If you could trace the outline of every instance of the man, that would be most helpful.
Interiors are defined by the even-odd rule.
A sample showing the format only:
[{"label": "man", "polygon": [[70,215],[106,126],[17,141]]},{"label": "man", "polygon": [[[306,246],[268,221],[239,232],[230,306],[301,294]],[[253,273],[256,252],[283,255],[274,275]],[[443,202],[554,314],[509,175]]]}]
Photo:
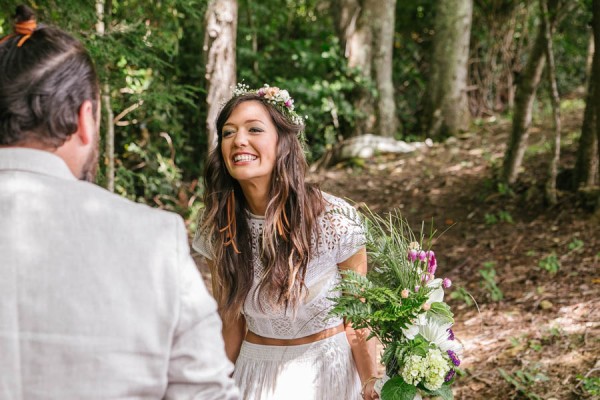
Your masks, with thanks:
[{"label": "man", "polygon": [[226,357],[215,303],[207,292],[190,255],[183,223],[179,216],[130,202],[81,179],[92,180],[97,159],[99,111],[97,78],[88,54],[79,42],[61,30],[51,27],[35,28],[31,10],[22,6],[17,9],[16,33],[0,43],[0,399],[239,399],[230,376],[233,367]]}]

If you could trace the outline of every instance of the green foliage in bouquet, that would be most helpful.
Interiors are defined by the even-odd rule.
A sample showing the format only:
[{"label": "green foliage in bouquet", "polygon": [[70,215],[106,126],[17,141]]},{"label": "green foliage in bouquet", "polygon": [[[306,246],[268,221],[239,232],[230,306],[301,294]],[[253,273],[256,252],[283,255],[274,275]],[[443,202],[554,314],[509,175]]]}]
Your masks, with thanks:
[{"label": "green foliage in bouquet", "polygon": [[454,321],[452,312],[443,299],[443,289],[451,285],[450,279],[435,279],[437,264],[434,252],[422,250],[429,246],[434,233],[426,237],[422,230],[418,237],[413,232],[397,210],[382,217],[367,210],[362,219],[355,222],[364,226],[369,269],[366,277],[352,271],[344,272],[342,280],[338,287],[342,296],[333,299],[334,305],[331,314],[345,318],[357,329],[368,328],[371,332],[369,338],[377,337],[383,345],[382,361],[386,367],[387,380],[381,391],[382,400],[402,399],[411,400],[422,393],[429,396],[438,396],[444,399],[452,399],[451,384],[453,380],[454,371],[460,362],[458,357],[461,347],[454,339],[451,327]]}]

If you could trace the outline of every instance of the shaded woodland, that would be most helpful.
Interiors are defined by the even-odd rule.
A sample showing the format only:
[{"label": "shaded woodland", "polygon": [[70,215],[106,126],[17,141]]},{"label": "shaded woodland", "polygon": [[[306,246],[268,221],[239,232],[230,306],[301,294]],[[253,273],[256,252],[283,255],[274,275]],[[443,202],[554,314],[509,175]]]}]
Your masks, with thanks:
[{"label": "shaded woodland", "polygon": [[[40,22],[58,25],[79,37],[89,48],[101,77],[102,97],[101,167],[97,183],[127,198],[182,214],[193,232],[203,190],[201,179],[204,161],[215,140],[214,120],[222,101],[230,97],[230,87],[241,81],[257,88],[265,83],[287,89],[294,98],[298,113],[307,116],[308,159],[313,166],[310,178],[325,190],[367,205],[377,213],[399,208],[416,230],[424,221],[438,232],[434,245],[442,269],[454,277],[451,303],[467,353],[454,393],[458,399],[575,399],[600,397],[600,154],[600,50],[600,0],[184,0],[4,1],[0,11],[0,36],[9,33],[15,4],[26,3],[37,11]],[[365,134],[410,143],[431,143],[404,154],[376,151],[368,157],[337,157],[340,147]]]}]

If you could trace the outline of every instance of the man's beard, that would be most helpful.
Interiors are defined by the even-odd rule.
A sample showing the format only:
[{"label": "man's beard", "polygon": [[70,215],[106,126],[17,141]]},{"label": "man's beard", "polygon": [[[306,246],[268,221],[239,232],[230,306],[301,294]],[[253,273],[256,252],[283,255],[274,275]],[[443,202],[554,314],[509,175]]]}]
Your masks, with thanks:
[{"label": "man's beard", "polygon": [[95,140],[95,144],[84,164],[82,168],[81,173],[79,179],[89,182],[94,183],[96,176],[98,168],[99,148],[99,138],[96,134]]}]

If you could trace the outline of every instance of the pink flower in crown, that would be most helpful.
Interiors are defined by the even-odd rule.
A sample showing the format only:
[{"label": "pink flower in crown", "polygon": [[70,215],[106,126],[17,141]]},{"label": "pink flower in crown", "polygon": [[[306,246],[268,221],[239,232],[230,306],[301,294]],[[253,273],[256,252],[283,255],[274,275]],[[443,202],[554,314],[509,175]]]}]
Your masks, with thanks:
[{"label": "pink flower in crown", "polygon": [[284,103],[287,108],[292,108],[293,110],[293,99],[289,98],[291,99],[289,99]]}]

